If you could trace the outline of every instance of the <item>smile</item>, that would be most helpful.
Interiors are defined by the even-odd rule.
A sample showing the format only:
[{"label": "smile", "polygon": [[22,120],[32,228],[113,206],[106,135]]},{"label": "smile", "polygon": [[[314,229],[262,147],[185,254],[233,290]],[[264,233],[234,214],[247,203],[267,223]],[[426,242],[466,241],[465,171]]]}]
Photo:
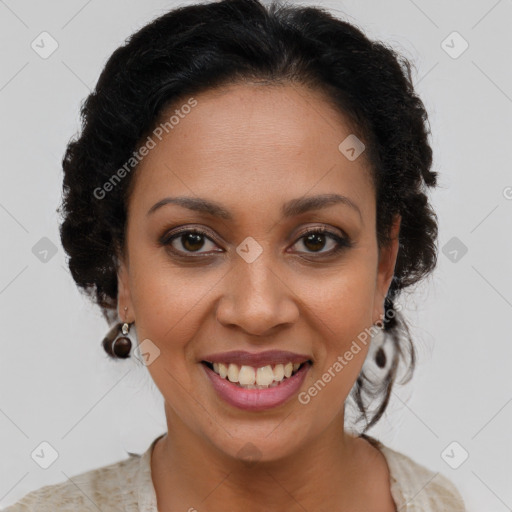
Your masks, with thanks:
[{"label": "smile", "polygon": [[311,362],[295,363],[289,362],[255,368],[253,366],[202,361],[202,365],[210,382],[217,393],[223,400],[231,405],[244,410],[259,411],[279,406],[288,400],[298,392],[311,366]]},{"label": "smile", "polygon": [[257,368],[245,365],[241,366],[230,362],[230,364],[205,362],[205,364],[222,378],[227,378],[230,382],[246,389],[265,389],[279,385],[285,379],[289,378],[299,370],[301,364],[289,362],[285,364],[269,365]]}]

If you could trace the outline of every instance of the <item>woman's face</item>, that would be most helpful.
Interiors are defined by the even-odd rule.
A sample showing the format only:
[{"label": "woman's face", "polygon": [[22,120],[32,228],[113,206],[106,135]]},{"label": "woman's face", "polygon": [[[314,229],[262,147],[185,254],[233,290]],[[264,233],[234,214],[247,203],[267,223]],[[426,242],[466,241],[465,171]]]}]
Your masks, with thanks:
[{"label": "woman's face", "polygon": [[[392,277],[396,259],[397,239],[379,254],[376,237],[376,201],[363,152],[357,159],[338,146],[352,133],[342,117],[325,102],[319,93],[297,86],[234,86],[197,95],[195,107],[182,109],[172,129],[161,138],[140,163],[128,207],[127,256],[119,271],[119,312],[128,307],[128,321],[134,321],[138,341],[149,347],[149,371],[165,400],[169,430],[215,447],[230,456],[241,457],[251,442],[261,460],[277,459],[298,451],[343,417],[343,404],[362,367],[369,345],[359,342],[359,351],[352,343],[382,317],[384,300]],[[306,362],[297,374],[268,389],[243,389],[236,380],[239,369],[245,382],[279,381],[289,362]],[[202,361],[225,361],[228,378],[218,375]],[[337,194],[350,201],[310,202],[313,197]],[[188,197],[191,208],[172,202],[152,208],[163,199]],[[288,354],[264,354],[261,360],[249,356],[271,350],[292,352]],[[305,234],[311,228],[324,229],[328,234]],[[215,203],[215,208],[205,209],[206,204]],[[248,354],[225,354],[242,350]],[[186,233],[196,229],[204,234]]]}]

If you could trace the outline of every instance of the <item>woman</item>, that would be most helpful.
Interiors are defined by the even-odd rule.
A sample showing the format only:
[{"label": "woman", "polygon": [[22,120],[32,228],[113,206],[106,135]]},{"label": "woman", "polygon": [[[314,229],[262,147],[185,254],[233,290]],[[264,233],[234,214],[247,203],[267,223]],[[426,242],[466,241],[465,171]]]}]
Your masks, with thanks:
[{"label": "woman", "polygon": [[[83,130],[69,145],[63,160],[64,178],[61,237],[76,284],[88,292],[110,322],[117,320],[102,343],[110,357],[136,357],[145,365],[164,398],[168,432],[154,440],[145,453],[32,492],[7,510],[179,510],[316,511],[320,510],[423,511],[464,511],[463,500],[452,482],[364,434],[384,413],[401,361],[411,374],[415,354],[407,327],[394,302],[402,290],[428,275],[436,265],[437,223],[425,190],[436,185],[424,106],[413,90],[408,61],[383,44],[370,41],[360,30],[319,8],[275,4],[264,6],[257,0],[225,0],[176,8],[141,29],[112,55],[82,110]],[[345,405],[349,397],[354,400],[364,427],[360,434],[349,432]]]}]

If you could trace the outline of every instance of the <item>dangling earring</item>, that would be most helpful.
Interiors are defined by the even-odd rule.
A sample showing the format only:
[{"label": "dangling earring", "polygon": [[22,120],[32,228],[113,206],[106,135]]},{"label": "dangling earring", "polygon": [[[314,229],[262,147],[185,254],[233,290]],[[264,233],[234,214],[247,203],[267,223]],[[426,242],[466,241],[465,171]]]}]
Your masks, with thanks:
[{"label": "dangling earring", "polygon": [[[380,369],[385,368],[387,363],[387,357],[385,352],[383,348],[383,343],[381,343],[378,347],[375,353],[374,358],[376,364]],[[383,330],[383,326],[378,326],[376,321],[376,323],[372,324],[377,327],[381,330]]]},{"label": "dangling earring", "polygon": [[[129,323],[125,322],[123,323],[120,322],[116,324],[109,330],[102,343],[103,347],[107,354],[114,358],[120,358],[122,359],[130,357],[130,353],[132,345],[130,338],[128,338],[130,327],[135,322]],[[125,320],[126,318],[126,313],[127,307],[124,308],[125,314]]]},{"label": "dangling earring", "polygon": [[387,362],[387,357],[382,347],[383,346],[379,347],[375,355],[375,361],[377,365],[379,368],[383,368],[386,366]]}]

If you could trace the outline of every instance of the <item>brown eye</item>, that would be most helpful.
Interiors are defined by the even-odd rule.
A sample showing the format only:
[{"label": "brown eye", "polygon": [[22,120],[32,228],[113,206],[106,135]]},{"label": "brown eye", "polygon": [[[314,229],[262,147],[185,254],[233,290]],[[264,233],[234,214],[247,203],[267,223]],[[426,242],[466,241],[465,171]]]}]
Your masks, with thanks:
[{"label": "brown eye", "polygon": [[[352,242],[347,238],[342,237],[323,228],[318,228],[309,230],[299,238],[303,245],[308,250],[304,252],[316,253],[326,255],[335,254],[344,249],[352,246]],[[329,239],[331,242],[329,250],[321,251],[328,245]]]},{"label": "brown eye", "polygon": [[[212,252],[222,252],[222,249],[218,250],[213,249],[216,245],[208,235],[204,231],[197,229],[188,229],[166,235],[160,240],[161,244],[168,247],[173,252],[179,256],[196,255],[209,256]],[[301,241],[306,250],[301,252],[305,252],[306,254],[335,255],[345,249],[353,246],[353,242],[346,237],[342,237],[323,228],[309,229],[298,240],[295,245]],[[208,243],[213,244],[211,248],[206,247],[207,251],[202,251]],[[323,250],[326,246],[328,250]]]},{"label": "brown eye", "polygon": [[325,247],[326,243],[326,238],[327,238],[325,234],[317,233],[312,233],[303,238],[303,242],[305,247],[309,250],[314,252],[318,252]]},{"label": "brown eye", "polygon": [[165,237],[161,241],[162,245],[170,246],[171,250],[181,255],[185,255],[193,253],[204,254],[204,251],[200,251],[210,242],[214,247],[215,245],[205,232],[196,229],[192,230],[183,230]]},{"label": "brown eye", "polygon": [[182,234],[180,235],[182,246],[188,251],[196,252],[201,249],[204,245],[204,236],[198,233],[190,232],[191,233]]}]

